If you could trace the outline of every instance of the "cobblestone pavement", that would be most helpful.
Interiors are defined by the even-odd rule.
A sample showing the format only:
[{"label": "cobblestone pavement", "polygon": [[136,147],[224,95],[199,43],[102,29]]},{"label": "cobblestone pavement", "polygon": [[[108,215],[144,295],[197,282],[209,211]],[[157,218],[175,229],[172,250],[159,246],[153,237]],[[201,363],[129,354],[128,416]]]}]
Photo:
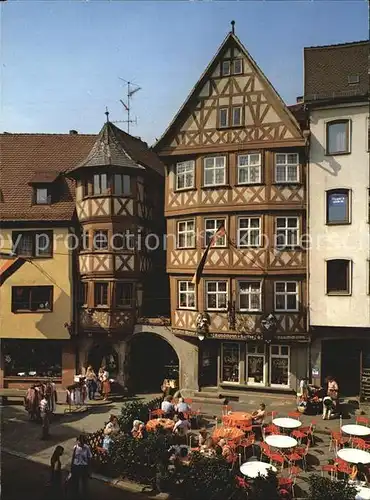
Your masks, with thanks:
[{"label": "cobblestone pavement", "polygon": [[[6,406],[2,408],[2,449],[21,453],[43,464],[48,464],[52,453],[56,445],[61,444],[65,449],[64,461],[69,462],[76,438],[80,432],[93,432],[103,427],[108,418],[110,413],[119,414],[123,403],[101,404],[97,402],[86,412],[81,413],[64,414],[64,407],[60,406],[51,427],[51,438],[47,441],[40,440],[41,430],[39,425],[28,421],[28,417],[22,406]],[[316,438],[316,443],[310,450],[308,457],[308,471],[301,473],[297,481],[296,496],[303,497],[307,488],[308,474],[313,471],[320,473],[320,466],[328,463],[328,459],[333,458],[334,454],[329,449],[330,431],[340,428],[340,419],[323,421],[320,416],[314,417],[303,415],[302,419],[303,425],[308,425],[313,420],[317,421]],[[282,416],[286,416],[291,411],[295,411],[295,399],[289,396],[285,397],[251,394],[250,399],[241,404],[229,403],[232,408],[245,411],[250,411],[255,409],[262,400],[266,403],[268,411],[275,410]],[[220,416],[222,406],[201,404],[202,413],[208,416],[208,425],[214,425],[214,416]],[[352,423],[356,420],[352,410],[352,414],[343,415],[343,423]],[[144,395],[142,398],[148,400],[152,399],[158,395]]]}]

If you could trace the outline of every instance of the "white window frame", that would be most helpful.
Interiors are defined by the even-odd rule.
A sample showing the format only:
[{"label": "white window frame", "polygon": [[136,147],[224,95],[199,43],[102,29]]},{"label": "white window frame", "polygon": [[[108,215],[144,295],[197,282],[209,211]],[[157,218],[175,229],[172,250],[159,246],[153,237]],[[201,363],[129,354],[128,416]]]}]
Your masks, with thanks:
[{"label": "white window frame", "polygon": [[[195,180],[195,160],[188,160],[186,161],[176,163],[176,191],[179,191],[194,188]],[[179,179],[183,179],[184,183],[183,187],[179,186],[179,185]],[[184,172],[179,172],[180,167],[184,169]],[[191,181],[191,183],[188,183],[189,178]]]},{"label": "white window frame", "polygon": [[[226,230],[226,219],[224,218],[212,217],[208,217],[204,219],[204,246],[208,246],[207,235],[211,238],[213,237],[222,224],[223,224]],[[218,238],[212,246],[213,249],[218,247],[223,248],[227,246],[226,233],[222,237]],[[207,229],[207,222],[211,222],[209,221],[214,221],[214,229]]]},{"label": "white window frame", "polygon": [[[270,345],[269,368],[269,378],[270,386],[273,387],[284,387],[282,388],[290,387],[291,375],[291,366],[290,357],[291,353],[290,346],[286,345],[282,345],[272,344]],[[272,359],[276,359],[274,358],[281,358],[288,359],[288,383],[286,384],[274,384],[271,382],[272,376]],[[274,347],[278,347],[279,349],[279,354],[272,354],[272,348]],[[282,347],[288,348],[288,354],[286,355],[281,354]]]},{"label": "white window frame", "polygon": [[[243,74],[243,58],[239,57],[237,57],[233,59],[232,64],[232,71],[233,75],[238,75]],[[239,72],[235,71],[235,63],[236,61],[240,61],[240,70]]]},{"label": "white window frame", "polygon": [[[179,249],[194,248],[195,246],[195,219],[188,219],[184,220],[181,220],[177,221],[177,248]],[[185,244],[184,246],[180,246],[180,235],[185,235]],[[180,229],[180,225],[184,223],[184,229]],[[189,224],[193,225],[193,229],[189,229]],[[189,241],[190,238],[190,243]]]},{"label": "white window frame", "polygon": [[[262,170],[261,153],[249,153],[245,154],[241,154],[237,158],[238,181],[238,185],[260,184],[262,179]],[[251,181],[251,175],[250,170],[258,168],[258,181]],[[248,181],[241,181],[241,172],[246,170]],[[252,157],[258,157],[258,164],[251,164]],[[246,163],[243,165],[241,165],[241,160],[246,159]]]},{"label": "white window frame", "polygon": [[[241,279],[237,281],[238,303],[238,310],[241,312],[260,312],[262,309],[262,281],[255,279]],[[248,290],[244,292],[241,292],[241,283],[248,283],[248,285],[255,284],[259,284],[259,291],[252,291],[250,287],[248,287]],[[259,308],[251,308],[251,295],[259,295]],[[241,308],[241,295],[248,296],[248,300],[249,306],[248,308]]]},{"label": "white window frame", "polygon": [[[275,219],[275,247],[279,249],[293,249],[299,247],[300,235],[300,218],[293,216],[294,217],[288,216],[277,216]],[[288,244],[288,238],[289,232],[296,232],[296,244]],[[288,224],[288,219],[296,219],[296,227],[290,227]],[[278,227],[278,220],[285,220],[284,226]],[[281,235],[284,237],[284,241],[282,244],[280,241],[283,237],[278,238],[279,235]]]},{"label": "white window frame", "polygon": [[[280,280],[274,282],[274,310],[277,312],[299,312],[299,300],[300,296],[299,281],[284,281]],[[296,295],[296,309],[288,309],[287,305],[288,299],[287,300],[288,295]],[[277,309],[277,296],[285,296],[285,305],[284,309]],[[287,284],[290,284],[293,283],[297,286],[295,292],[287,292]],[[282,284],[283,282],[285,288],[284,292],[276,292],[277,284]]]},{"label": "white window frame", "polygon": [[50,200],[49,191],[47,187],[37,187],[36,189],[35,204],[40,205],[46,205],[50,203]]},{"label": "white window frame", "polygon": [[[179,280],[178,283],[178,309],[196,310],[196,297],[195,284],[194,284],[189,280]],[[186,304],[185,306],[181,305],[181,295],[184,295]],[[192,295],[194,298],[194,304],[193,306],[189,305],[189,299]],[[181,290],[181,284],[186,284],[186,290]],[[192,290],[190,289],[188,288],[192,288]]]},{"label": "white window frame", "polygon": [[[203,174],[204,176],[203,181],[203,185],[206,187],[218,186],[222,186],[226,184],[226,156],[210,156],[204,158],[203,169]],[[216,171],[223,170],[223,181],[216,184]],[[207,178],[206,171],[213,171],[213,183],[207,183]],[[223,159],[223,166],[221,167],[216,165],[218,159]],[[207,166],[207,160],[209,164],[212,159],[214,164],[211,166]]]},{"label": "white window frame", "polygon": [[[299,153],[275,153],[275,184],[296,184],[300,182],[300,172]],[[296,172],[296,176],[294,180],[288,178],[289,176],[289,167],[293,167],[291,166],[295,166]],[[284,167],[284,180],[279,179],[278,181],[278,176],[277,172],[279,167]],[[295,155],[296,159],[296,163],[288,163],[288,157],[291,155]],[[280,157],[284,160],[280,161],[279,157]],[[279,163],[278,161],[279,158]]]},{"label": "white window frame", "polygon": [[[261,239],[262,234],[261,229],[262,224],[261,223],[261,217],[244,217],[242,216],[237,218],[238,222],[237,223],[237,244],[238,248],[257,248],[261,246]],[[258,231],[256,227],[251,227],[251,220],[259,220],[258,233],[258,244],[256,245],[250,243],[250,233]],[[248,220],[248,227],[240,228],[240,220]],[[245,244],[240,242],[242,239],[241,234],[245,232],[247,233],[247,238],[242,238],[248,242]]]},{"label": "white window frame", "polygon": [[[205,280],[205,298],[206,310],[209,311],[225,311],[227,310],[228,298],[228,281],[226,280]],[[211,295],[216,295],[216,306],[215,308],[209,307],[208,300],[208,296]],[[221,295],[225,295],[226,297],[226,303],[225,307],[220,307],[219,304],[219,296]],[[210,292],[208,291],[208,287],[210,283],[215,283],[216,285],[216,291],[212,291]],[[220,291],[219,288],[219,283],[226,283],[226,291]]]},{"label": "white window frame", "polygon": [[[232,66],[231,61],[230,59],[226,59],[221,61],[221,76],[230,76],[231,74],[231,68]],[[229,69],[228,72],[225,72],[224,69],[224,64],[228,64],[229,65]]]},{"label": "white window frame", "polygon": [[[221,382],[224,384],[228,384],[235,385],[240,384],[241,378],[241,350],[240,343],[236,342],[222,342],[221,347],[221,361],[220,359]],[[239,360],[238,365],[238,381],[228,381],[224,380],[224,367],[223,363],[224,355],[224,346],[227,345],[231,345],[229,344],[233,344],[238,346],[238,356]]]},{"label": "white window frame", "polygon": [[[325,121],[325,152],[326,156],[334,156],[346,154],[350,154],[351,150],[352,122],[350,118],[343,117],[343,118],[332,119]],[[348,147],[347,151],[341,151],[329,152],[329,131],[330,125],[334,125],[339,123],[343,123],[347,121],[347,128],[348,138],[347,136],[348,143]]]},{"label": "white window frame", "polygon": [[[236,105],[238,106],[232,106],[231,111],[231,126],[234,127],[239,127],[243,125],[243,107],[240,105]],[[234,111],[237,109],[241,110],[240,111],[240,121],[239,123],[235,123],[234,118]]]},{"label": "white window frame", "polygon": [[[256,352],[256,348],[257,348],[259,344],[247,343],[246,364],[246,381],[248,386],[266,386],[267,374],[266,350],[265,344],[262,344],[263,349],[263,353]],[[253,382],[249,380],[249,374],[248,369],[249,359],[254,357],[263,357],[263,377],[262,382]]]}]

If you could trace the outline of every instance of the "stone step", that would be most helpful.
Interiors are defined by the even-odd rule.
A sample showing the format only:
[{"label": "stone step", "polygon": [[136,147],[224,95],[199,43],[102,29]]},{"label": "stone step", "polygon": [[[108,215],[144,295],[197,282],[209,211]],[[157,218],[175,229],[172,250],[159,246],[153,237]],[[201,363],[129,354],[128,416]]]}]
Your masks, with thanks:
[{"label": "stone step", "polygon": [[199,392],[196,396],[195,394],[192,398],[193,403],[198,403],[210,405],[216,405],[220,406],[224,405],[225,401],[225,399],[216,398],[214,397],[212,398],[208,396],[209,397],[202,397]]},{"label": "stone step", "polygon": [[204,398],[216,399],[220,397],[218,392],[199,391],[198,391],[194,393],[194,396]]}]

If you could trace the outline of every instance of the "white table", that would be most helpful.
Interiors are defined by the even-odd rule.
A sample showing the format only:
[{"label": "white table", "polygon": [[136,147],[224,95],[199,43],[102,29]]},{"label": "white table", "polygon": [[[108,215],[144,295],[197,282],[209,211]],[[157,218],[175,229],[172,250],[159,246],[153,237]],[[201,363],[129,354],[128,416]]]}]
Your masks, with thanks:
[{"label": "white table", "polygon": [[240,472],[244,475],[250,478],[257,478],[259,474],[264,477],[267,476],[268,470],[275,472],[277,472],[276,467],[264,462],[257,461],[248,462],[244,463],[240,466]]},{"label": "white table", "polygon": [[358,436],[358,437],[370,435],[370,428],[369,428],[365,426],[354,424],[347,424],[349,425],[344,425],[340,428],[343,432],[352,436]]},{"label": "white table", "polygon": [[358,487],[356,488],[357,492],[357,496],[356,494],[355,500],[370,500],[370,488],[364,487]]},{"label": "white table", "polygon": [[277,448],[292,448],[298,445],[297,440],[289,436],[281,435],[270,435],[265,438],[265,442],[270,446]]},{"label": "white table", "polygon": [[302,424],[300,421],[292,418],[276,418],[271,422],[275,425],[281,428],[288,429],[295,429],[299,428]]},{"label": "white table", "polygon": [[349,463],[357,463],[355,464],[361,463],[366,464],[370,463],[370,453],[369,453],[365,451],[352,448],[344,448],[339,450],[337,454],[339,458]]}]

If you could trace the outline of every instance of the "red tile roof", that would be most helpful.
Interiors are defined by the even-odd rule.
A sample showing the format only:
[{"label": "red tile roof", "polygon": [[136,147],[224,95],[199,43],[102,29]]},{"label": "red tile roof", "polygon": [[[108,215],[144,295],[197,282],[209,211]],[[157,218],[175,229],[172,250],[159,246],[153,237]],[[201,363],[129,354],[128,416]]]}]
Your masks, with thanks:
[{"label": "red tile roof", "polygon": [[96,139],[96,135],[44,134],[13,134],[5,133],[0,135],[0,188],[3,200],[0,204],[0,220],[41,220],[52,221],[71,220],[75,207],[74,196],[75,192],[73,182],[62,178],[63,187],[61,195],[52,205],[32,205],[33,188],[29,183],[34,179],[35,175],[47,172],[61,172],[79,163],[88,154]]}]

